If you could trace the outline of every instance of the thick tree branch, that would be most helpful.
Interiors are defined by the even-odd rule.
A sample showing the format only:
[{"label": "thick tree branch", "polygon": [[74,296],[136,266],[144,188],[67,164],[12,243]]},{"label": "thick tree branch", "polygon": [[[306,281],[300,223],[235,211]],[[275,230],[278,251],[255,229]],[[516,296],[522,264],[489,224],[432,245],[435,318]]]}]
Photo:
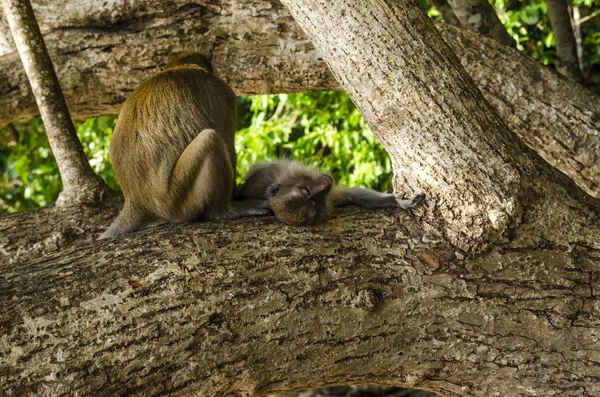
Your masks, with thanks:
[{"label": "thick tree branch", "polygon": [[68,395],[200,395],[205,397],[256,396],[333,384],[372,383],[408,386],[435,391],[443,396],[488,396],[500,391],[506,396],[518,396],[524,390],[541,395],[597,395],[600,391],[598,368],[598,286],[600,271],[597,223],[588,239],[572,236],[572,246],[557,242],[555,231],[509,243],[478,257],[458,259],[453,248],[425,229],[419,218],[406,213],[347,210],[324,225],[308,228],[285,227],[271,218],[184,225],[167,225],[134,234],[129,238],[76,245],[58,254],[1,267],[0,284],[0,394],[45,396]]},{"label": "thick tree branch", "polygon": [[[394,166],[396,190],[427,191],[430,204],[426,221],[432,225],[444,224],[440,232],[458,248],[470,252],[486,249],[487,245],[503,239],[524,222],[525,195],[541,196],[548,207],[571,213],[569,207],[585,199],[583,193],[571,188],[558,172],[525,147],[507,127],[477,89],[422,8],[410,0],[369,2],[369,7],[359,6],[356,2],[340,0],[335,1],[283,0],[296,20],[319,49],[335,76],[360,110],[373,131],[389,153]],[[555,215],[542,210],[537,214],[542,222],[551,222]],[[366,34],[360,26],[369,26],[373,34]],[[573,223],[587,222],[582,218],[574,218]]]},{"label": "thick tree branch", "polygon": [[63,185],[63,190],[58,202],[64,204],[69,204],[82,201],[89,201],[89,195],[96,196],[108,189],[100,177],[95,174],[88,162],[71,120],[63,94],[31,6],[28,0],[2,0],[3,11],[7,18],[19,53],[41,115],[52,151],[57,162]]},{"label": "thick tree branch", "polygon": [[478,37],[447,25],[438,24],[438,28],[441,32],[445,40],[459,57],[463,65],[486,98],[501,116],[523,141],[552,165],[571,177],[578,185],[594,196],[600,197],[600,97],[579,85],[559,76],[555,71],[542,65],[535,60],[511,48],[501,45],[488,38]]},{"label": "thick tree branch", "polygon": [[[101,114],[116,113],[120,105],[137,84],[155,72],[178,52],[197,49],[216,40],[216,68],[239,94],[290,92],[339,89],[338,85],[317,52],[286,10],[278,2],[265,0],[247,0],[234,4],[222,0],[220,7],[192,5],[182,0],[165,6],[162,2],[150,1],[123,9],[112,3],[94,8],[84,9],[74,3],[51,1],[38,8],[44,30],[71,110],[77,119]],[[552,70],[510,48],[505,48],[490,39],[444,25],[438,25],[444,37],[484,94],[514,131],[549,162],[567,174],[591,194],[600,196],[600,101],[597,96],[575,84],[560,78]],[[24,72],[16,55],[0,56],[0,125],[15,119],[32,118],[36,113],[35,102],[29,91]]]}]

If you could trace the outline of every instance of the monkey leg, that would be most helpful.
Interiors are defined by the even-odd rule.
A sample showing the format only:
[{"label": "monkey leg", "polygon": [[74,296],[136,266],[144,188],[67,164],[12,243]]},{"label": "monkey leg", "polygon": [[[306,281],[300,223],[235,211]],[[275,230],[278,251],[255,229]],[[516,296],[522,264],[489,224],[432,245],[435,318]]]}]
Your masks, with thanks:
[{"label": "monkey leg", "polygon": [[409,209],[417,207],[423,200],[425,196],[422,194],[414,196],[412,199],[407,200],[398,194],[381,193],[373,190],[362,188],[342,188],[336,187],[329,193],[329,199],[332,205],[336,207],[352,204],[365,208],[382,208],[399,207],[405,209]]},{"label": "monkey leg", "polygon": [[168,177],[168,181],[165,185],[164,197],[161,211],[166,213],[162,216],[169,220],[188,221],[196,220],[201,217],[212,219],[215,215],[229,212],[235,177],[235,169],[231,162],[230,151],[225,142],[214,129],[205,129],[199,133],[181,154]]},{"label": "monkey leg", "polygon": [[117,217],[109,227],[99,238],[101,239],[114,237],[138,230],[144,226],[148,221],[147,217],[139,211],[133,208],[127,200]]},{"label": "monkey leg", "polygon": [[425,198],[425,194],[417,194],[411,199],[405,199],[400,195],[396,195],[396,199],[397,205],[401,208],[406,209],[410,209],[418,207],[423,201]]}]

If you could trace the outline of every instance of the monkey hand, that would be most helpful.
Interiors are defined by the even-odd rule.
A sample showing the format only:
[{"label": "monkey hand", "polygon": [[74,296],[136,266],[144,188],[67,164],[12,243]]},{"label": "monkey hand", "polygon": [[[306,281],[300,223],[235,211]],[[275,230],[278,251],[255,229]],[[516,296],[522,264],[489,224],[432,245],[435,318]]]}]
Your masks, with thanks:
[{"label": "monkey hand", "polygon": [[419,194],[415,195],[412,199],[404,199],[404,196],[401,194],[396,194],[396,202],[398,206],[399,207],[405,209],[410,209],[418,207],[424,200],[425,198],[425,194]]}]

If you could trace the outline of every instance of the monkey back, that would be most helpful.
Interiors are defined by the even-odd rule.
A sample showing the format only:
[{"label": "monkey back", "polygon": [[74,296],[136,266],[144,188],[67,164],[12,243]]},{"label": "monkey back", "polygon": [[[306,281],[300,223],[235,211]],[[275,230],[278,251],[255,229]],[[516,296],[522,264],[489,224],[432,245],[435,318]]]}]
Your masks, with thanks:
[{"label": "monkey back", "polygon": [[215,130],[227,149],[233,169],[227,171],[232,187],[235,180],[235,159],[234,139],[236,116],[236,96],[226,83],[211,73],[210,62],[203,58],[210,69],[186,62],[170,64],[168,69],[153,76],[137,87],[123,105],[112,139],[110,152],[112,164],[126,199],[137,205],[147,213],[163,217],[165,201],[177,206],[177,200],[184,200],[186,192],[181,192],[182,197],[173,197],[173,191],[168,191],[172,172],[179,158],[193,140],[204,130],[211,129]]}]

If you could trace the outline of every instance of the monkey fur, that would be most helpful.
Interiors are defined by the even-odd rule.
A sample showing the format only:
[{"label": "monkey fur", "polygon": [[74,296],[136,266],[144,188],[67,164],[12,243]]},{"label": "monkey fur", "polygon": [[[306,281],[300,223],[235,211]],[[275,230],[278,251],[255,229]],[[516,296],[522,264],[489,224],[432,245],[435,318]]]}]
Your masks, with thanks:
[{"label": "monkey fur", "polygon": [[396,208],[411,209],[419,206],[425,197],[424,193],[416,195],[411,199],[404,199],[401,195],[384,193],[364,188],[347,188],[334,186],[332,177],[328,174],[316,171],[296,161],[284,160],[279,160],[274,162],[257,165],[251,169],[244,183],[238,187],[237,197],[241,200],[267,199],[271,209],[279,221],[291,225],[310,225],[324,221],[331,213],[333,208],[351,204],[366,208]]},{"label": "monkey fur", "polygon": [[134,231],[153,221],[164,220],[175,222],[193,221],[203,219],[210,220],[270,214],[267,201],[260,199],[237,202],[232,201],[235,188],[236,158],[234,143],[237,104],[235,94],[225,82],[213,74],[211,50],[207,56],[197,53],[188,53],[167,64],[164,70],[151,77],[138,86],[126,100],[119,115],[110,146],[110,155],[113,167],[125,198],[124,206],[114,222],[100,237],[104,238],[117,236]]}]

